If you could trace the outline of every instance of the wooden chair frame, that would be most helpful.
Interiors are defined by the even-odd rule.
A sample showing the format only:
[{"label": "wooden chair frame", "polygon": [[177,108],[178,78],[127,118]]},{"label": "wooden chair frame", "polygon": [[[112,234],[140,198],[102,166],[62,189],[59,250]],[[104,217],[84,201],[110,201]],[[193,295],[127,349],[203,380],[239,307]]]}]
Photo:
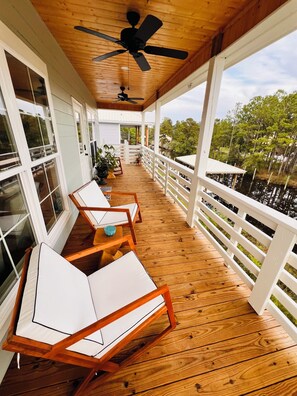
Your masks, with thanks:
[{"label": "wooden chair frame", "polygon": [[123,174],[123,170],[121,162],[121,158],[120,157],[116,157],[117,165],[118,166],[114,169],[114,173],[115,175],[119,175]]},{"label": "wooden chair frame", "polygon": [[[175,328],[176,324],[169,290],[167,285],[162,286],[118,310],[92,324],[69,336],[63,340],[53,345],[33,340],[16,335],[16,331],[27,274],[30,256],[32,249],[28,249],[25,256],[25,261],[10,325],[7,338],[3,345],[3,349],[20,353],[84,367],[88,368],[91,370],[73,394],[78,395],[84,395],[86,390],[90,390],[94,388],[102,381],[123,367],[129,364],[135,360],[144,352]],[[121,341],[99,359],[65,349],[68,347],[98,330],[160,295],[164,297],[165,305],[159,308],[154,314],[139,325]],[[119,364],[109,360],[131,341],[145,328],[165,313],[167,313],[169,324],[164,330],[153,339]],[[119,240],[107,243],[104,245],[92,247],[64,257],[70,262],[95,253],[110,247],[119,242],[128,243],[131,249],[135,252],[135,246],[132,240],[131,236],[125,236]],[[105,373],[95,379],[96,371],[104,371]]]},{"label": "wooden chair frame", "polygon": [[74,194],[79,191],[93,181],[90,181],[79,188],[69,195],[70,198],[79,211],[80,213],[90,226],[93,231],[97,229],[94,224],[93,224],[85,213],[85,211],[98,211],[121,212],[126,213],[127,219],[127,223],[121,224],[119,225],[129,227],[134,242],[136,245],[137,241],[134,226],[135,223],[142,223],[142,218],[140,208],[137,196],[137,194],[133,192],[121,192],[111,191],[103,192],[104,195],[113,196],[111,195],[118,196],[131,196],[134,198],[134,202],[137,203],[138,209],[137,207],[137,212],[133,220],[132,220],[129,209],[125,209],[110,207],[105,208],[95,207],[81,206],[79,202],[75,198]]}]

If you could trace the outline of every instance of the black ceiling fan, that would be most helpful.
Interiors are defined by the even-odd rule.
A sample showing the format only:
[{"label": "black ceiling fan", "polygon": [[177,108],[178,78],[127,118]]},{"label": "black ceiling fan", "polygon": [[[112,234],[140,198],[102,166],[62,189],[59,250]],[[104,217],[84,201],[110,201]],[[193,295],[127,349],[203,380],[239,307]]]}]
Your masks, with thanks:
[{"label": "black ceiling fan", "polygon": [[139,21],[140,17],[139,13],[130,10],[127,14],[127,19],[132,27],[126,28],[121,31],[120,39],[117,39],[100,32],[92,30],[82,26],[74,26],[75,29],[88,33],[120,45],[125,49],[116,50],[94,58],[93,61],[98,62],[122,53],[129,51],[142,71],[146,71],[151,69],[150,65],[141,51],[142,50],[148,54],[156,55],[184,60],[188,56],[188,52],[174,49],[152,46],[146,45],[146,43],[151,37],[163,24],[161,20],[152,15],[147,15],[146,17],[138,29],[135,27]]},{"label": "black ceiling fan", "polygon": [[117,99],[116,98],[115,102],[124,101],[134,104],[137,104],[136,100],[144,100],[144,98],[135,97],[131,98],[128,97],[128,94],[125,93],[125,87],[123,86],[120,87],[121,92],[119,94],[118,92]]}]

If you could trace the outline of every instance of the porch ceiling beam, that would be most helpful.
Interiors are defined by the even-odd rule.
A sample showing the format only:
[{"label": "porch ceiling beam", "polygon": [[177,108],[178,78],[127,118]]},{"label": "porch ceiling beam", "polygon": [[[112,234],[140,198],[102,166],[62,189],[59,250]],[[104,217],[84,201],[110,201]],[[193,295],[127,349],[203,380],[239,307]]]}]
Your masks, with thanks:
[{"label": "porch ceiling beam", "polygon": [[[267,1],[259,0],[254,0],[228,24],[214,35],[214,38],[220,34],[222,38],[220,53],[249,31],[259,23],[284,4],[291,0],[271,0]],[[193,56],[164,84],[143,104],[143,110],[147,109],[150,106],[158,99],[160,98],[195,71],[211,59],[213,46],[213,38],[212,39]]]},{"label": "porch ceiling beam", "polygon": [[139,111],[139,112],[143,111],[143,106],[141,105],[134,105],[132,106],[128,104],[120,103],[122,104],[116,103],[111,103],[101,102],[97,102],[97,108],[100,109],[119,110],[121,110],[126,111],[124,110],[131,111]]}]

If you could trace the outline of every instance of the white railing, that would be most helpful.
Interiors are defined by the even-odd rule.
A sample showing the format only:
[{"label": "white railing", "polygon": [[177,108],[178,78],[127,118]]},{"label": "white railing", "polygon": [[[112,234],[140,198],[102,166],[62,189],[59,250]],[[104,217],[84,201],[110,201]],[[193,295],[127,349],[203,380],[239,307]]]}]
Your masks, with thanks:
[{"label": "white railing", "polygon": [[115,154],[116,156],[121,158],[123,161],[124,157],[124,145],[122,144],[113,144],[113,145],[115,149]]},{"label": "white railing", "polygon": [[129,145],[128,141],[125,141],[125,144],[113,145],[114,146],[116,150],[115,151],[116,155],[120,157],[125,163],[126,164],[135,164],[137,160],[138,156],[141,152],[141,145]]},{"label": "white railing", "polygon": [[[239,193],[211,179],[206,177],[199,178],[198,191],[196,198],[193,222],[215,246],[226,262],[252,290],[249,302],[260,315],[265,308],[279,321],[293,339],[297,341],[296,321],[297,317],[297,278],[297,255],[292,251],[297,240],[297,221],[281,213]],[[187,215],[189,206],[191,183],[193,176],[193,171],[143,146],[143,165],[156,181],[160,183],[166,194],[170,195]]]},{"label": "white railing", "polygon": [[164,189],[166,194],[170,195],[178,205],[182,208],[185,213],[187,213],[187,207],[188,207],[193,171],[186,167],[160,154],[154,155],[153,151],[145,147],[143,151],[143,156],[142,161],[145,167],[152,175],[155,180],[159,182]]}]

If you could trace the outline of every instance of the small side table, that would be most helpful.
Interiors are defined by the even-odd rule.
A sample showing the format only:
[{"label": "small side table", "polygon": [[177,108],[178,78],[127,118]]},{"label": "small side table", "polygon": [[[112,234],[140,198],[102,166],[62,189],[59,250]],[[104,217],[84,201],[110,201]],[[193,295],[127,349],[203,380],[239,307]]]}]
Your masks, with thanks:
[{"label": "small side table", "polygon": [[[96,230],[93,242],[93,245],[100,245],[104,244],[108,242],[115,241],[123,236],[123,227],[121,226],[117,226],[116,229],[116,233],[112,236],[107,236],[105,233],[103,228],[99,228]],[[123,255],[123,253],[119,250],[121,246],[121,242],[109,248],[103,250],[102,253],[100,261],[100,267],[102,267],[108,264]]]}]

